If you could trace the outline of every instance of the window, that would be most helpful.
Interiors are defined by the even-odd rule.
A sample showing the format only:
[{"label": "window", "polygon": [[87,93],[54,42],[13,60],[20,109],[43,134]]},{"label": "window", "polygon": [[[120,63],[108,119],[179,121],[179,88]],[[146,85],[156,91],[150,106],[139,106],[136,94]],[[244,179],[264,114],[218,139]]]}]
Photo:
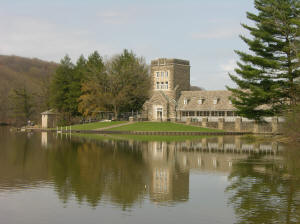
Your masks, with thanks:
[{"label": "window", "polygon": [[188,101],[187,99],[184,99],[184,103],[185,105],[189,102]]},{"label": "window", "polygon": [[188,112],[184,111],[182,113],[183,118],[184,117],[188,116]]},{"label": "window", "polygon": [[161,72],[161,76],[163,79],[164,75],[164,72]]},{"label": "window", "polygon": [[168,78],[168,71],[165,72],[165,77]]},{"label": "window", "polygon": [[216,97],[213,101],[213,104],[217,105],[216,104],[218,103],[219,99],[217,98]]},{"label": "window", "polygon": [[199,99],[198,101],[198,105],[199,103],[200,105],[204,103],[204,99]]},{"label": "window", "polygon": [[193,111],[189,111],[189,116],[195,116],[195,112]]},{"label": "window", "polygon": [[156,77],[159,77],[160,76],[160,72],[156,72]]},{"label": "window", "polygon": [[156,85],[156,89],[159,89],[159,82],[157,82]]},{"label": "window", "polygon": [[225,111],[219,111],[219,115],[217,116],[224,117],[225,115]]},{"label": "window", "polygon": [[165,89],[168,89],[168,82],[166,82],[165,85]]},{"label": "window", "polygon": [[232,103],[232,101],[230,99],[229,102],[230,106]]},{"label": "window", "polygon": [[233,116],[233,114],[234,116],[233,111],[227,111],[227,116]]},{"label": "window", "polygon": [[164,82],[161,82],[161,89],[164,89]]}]

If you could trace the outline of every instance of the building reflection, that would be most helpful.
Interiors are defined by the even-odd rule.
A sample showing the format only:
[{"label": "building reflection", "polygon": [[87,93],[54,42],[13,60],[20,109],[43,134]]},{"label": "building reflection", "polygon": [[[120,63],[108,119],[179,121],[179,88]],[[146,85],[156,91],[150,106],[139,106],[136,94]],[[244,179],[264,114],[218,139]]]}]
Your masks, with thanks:
[{"label": "building reflection", "polygon": [[[280,165],[284,166],[280,153],[282,146],[271,142],[261,143],[252,143],[240,137],[220,137],[204,138],[197,140],[189,140],[178,142],[165,142],[159,141],[145,142],[129,140],[116,140],[102,136],[89,136],[89,138],[62,136],[56,137],[56,133],[42,133],[40,137],[34,136],[30,139],[24,137],[22,141],[11,141],[12,145],[0,151],[0,169],[5,177],[6,182],[0,178],[0,191],[2,185],[11,188],[26,189],[30,184],[30,180],[34,185],[45,183],[41,179],[52,180],[59,198],[65,203],[74,195],[80,203],[85,200],[92,206],[97,206],[102,200],[109,200],[120,205],[125,209],[143,200],[147,197],[154,203],[180,203],[188,200],[190,192],[190,173],[195,171],[200,172],[209,172],[230,174],[236,162],[243,160],[254,154],[258,154],[267,160],[278,161]],[[13,180],[17,175],[19,184],[17,186]],[[39,150],[45,146],[49,150]],[[39,181],[34,182],[35,178]]]},{"label": "building reflection", "polygon": [[47,147],[48,143],[48,132],[41,132],[41,143],[43,147]]},{"label": "building reflection", "polygon": [[149,172],[149,189],[150,199],[155,202],[169,202],[184,201],[188,200],[189,194],[189,170],[180,170],[175,157],[174,148],[170,147],[170,145],[165,142],[149,142],[146,149],[143,152],[143,158],[147,165]]},{"label": "building reflection", "polygon": [[232,171],[234,162],[247,159],[251,154],[260,154],[266,159],[280,161],[279,152],[284,148],[276,143],[249,143],[249,140],[244,140],[239,137],[222,137],[204,138],[200,141],[169,142],[149,142],[141,148],[143,155],[143,159],[146,163],[149,171],[149,192],[151,200],[157,202],[167,202],[186,201],[189,197],[189,179],[190,171],[213,172],[228,174]]}]

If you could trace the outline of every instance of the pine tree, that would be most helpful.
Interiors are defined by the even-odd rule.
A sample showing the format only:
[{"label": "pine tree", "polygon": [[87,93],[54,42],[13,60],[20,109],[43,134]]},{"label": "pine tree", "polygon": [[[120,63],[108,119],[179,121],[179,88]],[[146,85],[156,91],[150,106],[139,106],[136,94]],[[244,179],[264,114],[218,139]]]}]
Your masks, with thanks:
[{"label": "pine tree", "polygon": [[81,89],[82,93],[79,99],[79,103],[78,108],[81,113],[85,116],[95,116],[100,111],[108,111],[107,105],[110,99],[109,95],[107,94],[108,84],[108,80],[106,71],[104,63],[102,58],[96,50],[88,58],[86,64],[84,73],[85,77],[81,85]]},{"label": "pine tree", "polygon": [[70,123],[71,116],[76,115],[78,110],[77,109],[75,105],[74,107],[71,91],[70,93],[74,72],[74,66],[69,56],[67,55],[61,60],[60,64],[55,73],[51,83],[51,102],[52,106],[62,113],[66,120],[67,119]]},{"label": "pine tree", "polygon": [[243,41],[248,45],[249,49],[252,53],[248,53],[239,51],[235,51],[240,58],[240,62],[237,63],[238,67],[235,71],[238,75],[236,76],[229,74],[231,79],[237,84],[238,88],[232,88],[226,87],[233,93],[232,102],[237,109],[239,115],[252,119],[259,120],[266,116],[280,115],[291,106],[297,103],[295,80],[300,77],[299,64],[299,52],[300,4],[299,0],[255,0],[254,4],[258,12],[257,14],[247,12],[247,18],[255,23],[253,27],[245,24],[241,25],[250,32],[251,38],[240,36]]},{"label": "pine tree", "polygon": [[77,61],[69,81],[69,91],[67,95],[67,102],[69,106],[69,110],[72,112],[72,116],[78,115],[82,115],[81,114],[78,109],[79,103],[79,97],[81,96],[82,92],[81,87],[82,83],[86,78],[86,70],[87,62],[83,55],[81,55]]}]

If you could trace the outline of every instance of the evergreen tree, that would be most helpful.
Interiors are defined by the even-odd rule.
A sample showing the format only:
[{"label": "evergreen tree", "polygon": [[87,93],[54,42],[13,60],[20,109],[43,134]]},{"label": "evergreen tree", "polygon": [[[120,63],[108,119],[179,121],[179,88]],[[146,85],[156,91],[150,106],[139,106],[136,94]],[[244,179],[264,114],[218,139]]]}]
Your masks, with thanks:
[{"label": "evergreen tree", "polygon": [[102,58],[96,50],[88,58],[86,64],[84,74],[85,72],[85,78],[82,83],[81,88],[82,93],[79,99],[79,103],[78,108],[81,113],[85,116],[92,116],[96,115],[100,111],[104,111],[108,110],[107,105],[110,99],[108,92],[108,80],[106,71],[104,63]]},{"label": "evergreen tree", "polygon": [[52,80],[51,87],[51,100],[52,106],[62,113],[67,120],[70,121],[71,117],[71,116],[75,115],[79,112],[78,111],[76,107],[76,101],[74,106],[74,101],[72,98],[72,93],[70,92],[72,84],[74,72],[74,66],[69,56],[67,54],[61,61]]},{"label": "evergreen tree", "polygon": [[239,51],[235,51],[242,61],[237,63],[238,67],[235,71],[239,76],[229,74],[231,79],[237,84],[238,88],[232,88],[226,87],[233,92],[232,102],[237,109],[239,115],[252,119],[259,120],[265,116],[270,116],[279,115],[291,106],[297,103],[295,80],[300,76],[299,65],[299,50],[300,4],[299,0],[255,0],[255,7],[259,12],[256,14],[248,12],[246,17],[254,22],[255,26],[241,25],[249,31],[252,38],[248,38],[244,36],[240,36],[243,41],[249,46],[249,50],[253,53],[247,53]]},{"label": "evergreen tree", "polygon": [[150,83],[147,66],[144,59],[136,57],[135,53],[124,50],[122,54],[117,55],[108,62],[105,65],[100,55],[96,52],[90,55],[87,62],[86,71],[86,78],[82,85],[82,95],[80,96],[79,111],[86,116],[93,116],[100,111],[113,111],[116,117],[118,116],[119,112],[126,111],[126,112],[134,110],[135,111],[140,109],[148,96],[148,91],[150,88]]},{"label": "evergreen tree", "polygon": [[68,94],[67,101],[70,106],[70,110],[72,111],[72,115],[78,115],[82,114],[78,111],[79,101],[79,97],[80,97],[82,93],[81,88],[82,82],[85,80],[86,76],[86,70],[87,62],[83,55],[81,55],[77,61],[71,76],[70,77],[69,90]]}]

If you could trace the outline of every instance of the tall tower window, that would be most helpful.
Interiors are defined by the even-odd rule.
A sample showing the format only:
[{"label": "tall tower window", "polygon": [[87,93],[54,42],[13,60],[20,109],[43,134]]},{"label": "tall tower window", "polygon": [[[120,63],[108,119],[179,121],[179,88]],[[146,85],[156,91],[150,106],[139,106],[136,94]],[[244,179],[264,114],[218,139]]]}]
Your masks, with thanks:
[{"label": "tall tower window", "polygon": [[164,82],[161,82],[161,89],[164,89]]},{"label": "tall tower window", "polygon": [[165,85],[165,89],[168,89],[168,82],[166,82]]},{"label": "tall tower window", "polygon": [[161,75],[162,79],[164,76],[164,72],[162,70]]},{"label": "tall tower window", "polygon": [[168,71],[165,72],[165,77],[168,78]]},{"label": "tall tower window", "polygon": [[159,73],[161,72],[156,72],[156,77],[159,77],[161,75]]},{"label": "tall tower window", "polygon": [[156,89],[159,89],[160,86],[158,81],[156,84]]}]

